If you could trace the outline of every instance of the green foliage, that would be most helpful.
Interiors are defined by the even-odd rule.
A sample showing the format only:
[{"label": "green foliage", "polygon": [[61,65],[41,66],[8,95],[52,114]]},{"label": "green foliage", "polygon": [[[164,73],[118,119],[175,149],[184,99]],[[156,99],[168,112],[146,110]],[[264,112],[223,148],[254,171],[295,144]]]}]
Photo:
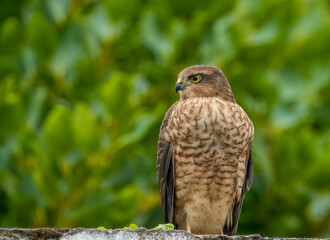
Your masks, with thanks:
[{"label": "green foliage", "polygon": [[124,229],[138,229],[138,226],[135,224],[131,224],[127,227],[122,228]]},{"label": "green foliage", "polygon": [[158,226],[153,229],[162,230],[173,230],[174,229],[174,225],[172,224],[159,224]]},{"label": "green foliage", "polygon": [[330,25],[329,2],[325,0],[263,1],[258,0],[240,1],[226,1],[210,0],[202,1],[82,0],[26,0],[16,1],[2,0],[0,14],[0,227],[92,227],[97,226],[122,227],[132,222],[149,228],[162,221],[155,165],[159,126],[168,107],[179,98],[173,90],[177,74],[184,68],[193,64],[212,64],[220,67],[228,78],[238,103],[245,109],[255,125],[254,157],[255,177],[252,188],[246,196],[238,230],[238,234],[257,233],[267,236],[330,237],[330,68],[329,53]]},{"label": "green foliage", "polygon": [[[172,230],[174,229],[174,225],[173,224],[169,224],[170,223],[166,224],[158,224],[158,226],[152,229],[161,230]],[[131,224],[127,227],[122,228],[124,229],[138,229],[139,227],[135,224]],[[102,227],[98,227],[98,229],[106,229],[103,226]]]}]

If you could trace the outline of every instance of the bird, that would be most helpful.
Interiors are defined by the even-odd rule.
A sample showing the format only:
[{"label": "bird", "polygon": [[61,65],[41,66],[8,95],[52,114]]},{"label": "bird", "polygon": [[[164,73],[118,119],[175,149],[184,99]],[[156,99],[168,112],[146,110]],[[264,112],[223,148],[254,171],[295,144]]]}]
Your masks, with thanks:
[{"label": "bird", "polygon": [[237,103],[230,86],[223,72],[215,66],[203,65],[193,65],[181,71],[178,76],[175,86],[175,91],[180,93],[180,100],[176,101],[167,111],[161,125],[158,142],[157,157],[157,171],[160,195],[165,223],[172,223],[176,229],[185,230],[193,234],[220,234],[235,235],[246,191],[250,189],[253,179],[252,143],[254,136],[254,125],[245,112]]}]

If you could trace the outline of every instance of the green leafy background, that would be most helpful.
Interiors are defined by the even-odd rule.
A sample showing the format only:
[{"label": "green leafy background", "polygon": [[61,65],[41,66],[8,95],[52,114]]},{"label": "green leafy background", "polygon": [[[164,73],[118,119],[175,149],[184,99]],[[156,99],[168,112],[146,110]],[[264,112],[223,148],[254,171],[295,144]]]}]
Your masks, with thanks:
[{"label": "green leafy background", "polygon": [[177,74],[185,67],[195,64],[209,64],[219,66],[228,78],[238,102],[253,120],[255,127],[254,154],[255,177],[253,187],[246,196],[238,230],[239,234],[257,233],[267,236],[330,237],[330,9],[329,0],[263,1],[259,0],[229,1],[209,0],[199,1],[177,0],[0,0],[0,227],[99,227],[114,228],[127,226],[131,223],[147,227],[156,227],[162,220],[155,165],[159,127],[166,110],[178,97],[174,89]]}]

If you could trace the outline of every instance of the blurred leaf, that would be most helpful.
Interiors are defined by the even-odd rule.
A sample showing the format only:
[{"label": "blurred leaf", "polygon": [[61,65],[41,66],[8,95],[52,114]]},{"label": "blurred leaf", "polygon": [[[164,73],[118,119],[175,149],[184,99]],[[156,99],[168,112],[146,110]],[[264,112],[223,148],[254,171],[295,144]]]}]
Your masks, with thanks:
[{"label": "blurred leaf", "polygon": [[42,14],[38,13],[33,13],[31,17],[30,18],[27,28],[27,41],[29,44],[33,49],[33,50],[37,52],[39,57],[45,58],[52,54],[56,44],[57,44],[58,38],[57,33],[56,35],[56,30],[47,20]]},{"label": "blurred leaf", "polygon": [[84,104],[77,104],[75,109],[72,114],[72,129],[75,143],[78,148],[81,149],[87,153],[95,152],[100,145],[100,135],[99,130],[97,124],[97,120],[90,111]]},{"label": "blurred leaf", "polygon": [[50,0],[46,0],[45,3],[46,7],[47,5],[47,10],[49,11],[54,22],[58,24],[66,20],[67,19],[67,15],[70,8],[70,6],[72,3],[72,1],[70,0],[60,0],[54,1]]},{"label": "blurred leaf", "polygon": [[131,224],[127,227],[122,228],[124,229],[138,229],[138,226],[135,224]]},{"label": "blurred leaf", "polygon": [[162,230],[173,230],[174,229],[174,225],[172,224],[159,224],[158,226],[153,229]]},{"label": "blurred leaf", "polygon": [[71,24],[68,28],[63,37],[60,41],[59,45],[56,49],[56,51],[53,56],[51,60],[51,68],[55,75],[55,76],[59,76],[63,77],[67,74],[71,72],[71,70],[76,63],[80,59],[84,56],[84,50],[78,35],[79,30],[77,26]]},{"label": "blurred leaf", "polygon": [[36,128],[40,122],[41,118],[41,115],[42,107],[46,99],[47,95],[47,91],[43,88],[37,88],[33,94],[32,93],[31,101],[31,105],[27,112],[26,121],[27,124],[34,128]]},{"label": "blurred leaf", "polygon": [[[19,54],[20,46],[19,40],[21,36],[20,27],[20,23],[17,19],[13,18],[9,18],[7,19],[2,24],[0,30],[0,44],[2,55],[0,59],[3,57],[14,54],[14,57]],[[8,61],[11,58],[7,58]]]},{"label": "blurred leaf", "polygon": [[119,72],[115,72],[102,87],[101,92],[102,99],[105,103],[108,109],[112,116],[117,117],[119,116],[129,109],[128,100],[130,81],[129,76]]},{"label": "blurred leaf", "polygon": [[23,114],[23,109],[21,95],[18,88],[16,84],[16,80],[13,76],[9,75],[0,82],[0,87],[1,85],[0,92],[0,115],[4,117],[0,117],[0,144],[8,137],[12,134],[15,134],[20,128],[22,124]]},{"label": "blurred leaf", "polygon": [[46,142],[49,149],[55,155],[67,153],[74,145],[74,136],[71,128],[72,120],[71,114],[68,109],[62,106],[55,106],[52,110],[48,116],[45,121],[43,130]]},{"label": "blurred leaf", "polygon": [[4,227],[84,227],[107,226],[114,228],[125,226],[132,222],[150,228],[162,221],[156,169],[157,141],[160,125],[166,111],[179,97],[174,91],[175,79],[181,70],[192,64],[211,64],[221,68],[229,81],[237,101],[252,119],[255,129],[253,156],[255,176],[251,190],[246,195],[237,234],[255,233],[280,237],[329,237],[330,141],[330,70],[329,55],[330,23],[329,4],[327,0],[298,0],[290,2],[276,1],[219,1],[215,0],[197,1],[85,0],[49,0],[13,1],[5,0],[1,3],[0,21],[0,225]]}]

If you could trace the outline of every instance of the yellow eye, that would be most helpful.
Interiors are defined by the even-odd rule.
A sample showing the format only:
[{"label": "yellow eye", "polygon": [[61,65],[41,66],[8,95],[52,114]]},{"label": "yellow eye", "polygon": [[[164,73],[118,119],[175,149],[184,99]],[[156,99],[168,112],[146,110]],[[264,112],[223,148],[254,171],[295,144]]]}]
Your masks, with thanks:
[{"label": "yellow eye", "polygon": [[190,79],[191,82],[196,83],[200,81],[201,80],[201,76],[199,75],[193,75],[195,76],[191,76]]}]

